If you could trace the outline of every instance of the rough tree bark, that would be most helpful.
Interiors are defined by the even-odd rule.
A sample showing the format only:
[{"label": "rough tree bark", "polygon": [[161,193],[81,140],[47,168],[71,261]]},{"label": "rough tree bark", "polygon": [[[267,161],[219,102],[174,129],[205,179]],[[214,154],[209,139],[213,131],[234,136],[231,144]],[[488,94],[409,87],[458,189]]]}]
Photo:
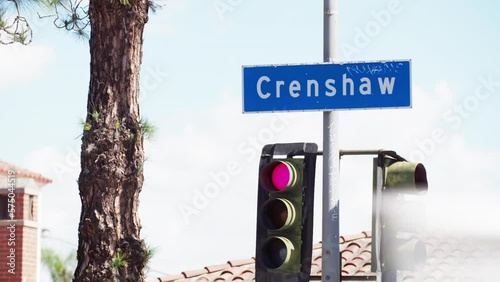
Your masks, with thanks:
[{"label": "rough tree bark", "polygon": [[91,26],[90,42],[91,64],[91,73],[88,97],[86,124],[83,136],[81,156],[81,171],[78,181],[82,207],[79,228],[78,264],[74,276],[74,281],[144,281],[143,269],[147,260],[145,244],[140,237],[140,223],[137,213],[140,193],[143,182],[143,133],[141,125],[138,101],[139,91],[139,75],[142,58],[143,31],[148,18],[148,2],[144,0],[90,0],[89,11]]}]

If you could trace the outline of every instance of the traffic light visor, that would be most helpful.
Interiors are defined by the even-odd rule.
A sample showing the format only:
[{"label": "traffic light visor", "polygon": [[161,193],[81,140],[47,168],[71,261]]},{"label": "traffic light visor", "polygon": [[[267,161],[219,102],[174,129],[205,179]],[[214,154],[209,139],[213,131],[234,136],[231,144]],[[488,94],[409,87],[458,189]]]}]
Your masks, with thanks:
[{"label": "traffic light visor", "polygon": [[396,162],[387,167],[386,173],[386,188],[394,188],[406,190],[406,192],[414,192],[418,193],[427,192],[428,186],[426,171],[425,167],[421,163],[401,162]]},{"label": "traffic light visor", "polygon": [[260,178],[262,184],[265,189],[271,192],[282,191],[294,185],[297,179],[297,172],[293,164],[289,162],[285,161],[273,161],[265,166],[261,171]]},{"label": "traffic light visor", "polygon": [[415,183],[418,191],[427,191],[428,187],[428,185],[426,171],[425,167],[420,163],[418,163],[415,169]]}]

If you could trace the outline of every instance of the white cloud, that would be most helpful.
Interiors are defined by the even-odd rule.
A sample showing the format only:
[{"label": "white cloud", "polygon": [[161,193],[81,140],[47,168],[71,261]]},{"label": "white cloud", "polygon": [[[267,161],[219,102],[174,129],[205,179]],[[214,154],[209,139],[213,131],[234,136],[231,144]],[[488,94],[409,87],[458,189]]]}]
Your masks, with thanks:
[{"label": "white cloud", "polygon": [[0,46],[0,61],[3,65],[0,69],[0,77],[1,81],[0,86],[4,88],[9,85],[21,82],[26,82],[41,75],[54,58],[54,51],[52,48],[45,46],[32,44],[34,45],[23,46],[21,45],[8,45]]}]

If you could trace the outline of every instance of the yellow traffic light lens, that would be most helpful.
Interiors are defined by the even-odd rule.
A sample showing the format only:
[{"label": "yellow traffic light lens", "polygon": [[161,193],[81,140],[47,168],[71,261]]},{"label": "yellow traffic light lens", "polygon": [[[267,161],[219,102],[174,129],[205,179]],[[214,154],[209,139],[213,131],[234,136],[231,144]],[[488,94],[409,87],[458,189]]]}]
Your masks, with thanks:
[{"label": "yellow traffic light lens", "polygon": [[290,260],[291,254],[294,248],[292,243],[287,238],[281,237],[272,237],[265,242],[263,246],[263,258],[262,256],[264,267],[271,269],[276,269],[287,263]]},{"label": "yellow traffic light lens", "polygon": [[294,185],[297,179],[297,173],[295,167],[290,163],[286,161],[273,161],[265,166],[261,171],[260,175],[260,179],[262,184],[267,191],[273,192],[282,191]]},{"label": "yellow traffic light lens", "polygon": [[278,230],[286,228],[292,225],[296,217],[296,213],[295,209],[290,201],[286,199],[277,198],[268,200],[264,205],[262,209],[262,220],[265,227],[270,230]]}]

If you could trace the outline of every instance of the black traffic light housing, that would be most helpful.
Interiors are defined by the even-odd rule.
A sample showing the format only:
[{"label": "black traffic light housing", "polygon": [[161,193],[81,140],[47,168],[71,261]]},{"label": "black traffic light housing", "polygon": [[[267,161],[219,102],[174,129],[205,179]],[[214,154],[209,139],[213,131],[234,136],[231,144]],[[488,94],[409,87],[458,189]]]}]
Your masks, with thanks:
[{"label": "black traffic light housing", "polygon": [[426,256],[425,244],[416,238],[415,235],[423,225],[424,206],[416,200],[411,201],[405,200],[405,195],[421,195],[426,193],[428,189],[427,177],[425,168],[422,164],[409,162],[394,153],[388,154],[381,153],[374,161],[374,203],[373,238],[375,242],[372,246],[372,253],[374,258],[380,258],[380,262],[372,258],[372,271],[382,270],[382,282],[397,282],[397,271],[416,271],[425,264]]},{"label": "black traffic light housing", "polygon": [[311,264],[314,199],[314,186],[317,145],[313,143],[290,143],[288,144],[273,144],[267,145],[263,148],[259,165],[258,203],[257,208],[256,259],[256,282],[277,282],[281,281],[296,282],[309,281]]}]

